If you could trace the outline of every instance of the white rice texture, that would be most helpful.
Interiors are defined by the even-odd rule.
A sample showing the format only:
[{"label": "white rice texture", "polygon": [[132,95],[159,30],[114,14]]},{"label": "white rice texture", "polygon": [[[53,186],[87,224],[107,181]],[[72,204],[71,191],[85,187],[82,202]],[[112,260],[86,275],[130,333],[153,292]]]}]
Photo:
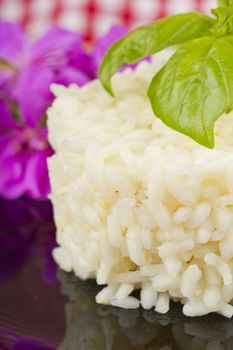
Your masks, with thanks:
[{"label": "white rice texture", "polygon": [[[164,54],[155,57],[152,63],[142,62],[135,71],[129,69],[113,76],[114,99],[106,93],[98,80],[92,82],[82,88],[72,85],[68,88],[53,85],[53,91],[57,97],[48,113],[49,140],[56,153],[49,159],[49,169],[52,188],[51,198],[54,209],[58,246],[53,253],[56,261],[64,271],[72,271],[82,279],[95,278],[99,285],[106,285],[96,297],[97,303],[110,304],[124,308],[153,308],[160,313],[166,313],[169,309],[170,300],[182,302],[184,315],[197,316],[215,312],[230,318],[233,314],[233,222],[233,114],[223,116],[217,123],[215,130],[216,147],[212,150],[204,148],[189,138],[170,129],[154,116],[146,94],[150,80],[164,61]],[[140,300],[130,294],[136,289],[140,289]]]}]

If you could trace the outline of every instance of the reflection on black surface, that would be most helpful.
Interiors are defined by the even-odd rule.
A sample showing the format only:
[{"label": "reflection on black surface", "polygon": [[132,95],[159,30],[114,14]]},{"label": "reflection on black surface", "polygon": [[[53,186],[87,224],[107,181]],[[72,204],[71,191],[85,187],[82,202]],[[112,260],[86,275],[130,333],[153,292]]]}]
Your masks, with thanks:
[{"label": "reflection on black surface", "polygon": [[14,201],[7,201],[0,198],[0,319],[0,350],[14,349],[19,350],[55,350],[62,339],[64,326],[63,309],[65,300],[61,297],[59,285],[56,276],[56,272],[57,268],[51,256],[51,252],[55,244],[55,230],[52,217],[52,209],[49,201],[38,202],[25,198]]},{"label": "reflection on black surface", "polygon": [[55,244],[54,229],[51,206],[48,202],[36,202],[26,199],[22,199],[12,202],[8,202],[0,199],[0,346],[0,350],[132,350],[233,350],[233,321],[216,315],[193,319],[183,316],[179,304],[173,305],[171,311],[165,315],[160,315],[152,311],[140,310],[125,310],[107,306],[97,305],[95,301],[95,296],[99,289],[93,281],[83,282],[71,274],[67,274],[58,270],[51,256],[51,252]]},{"label": "reflection on black surface", "polygon": [[173,304],[171,311],[165,315],[156,314],[153,310],[148,311],[144,310],[127,310],[106,306],[98,305],[93,301],[98,289],[93,281],[83,282],[72,275],[59,271],[59,277],[61,284],[61,292],[69,297],[69,301],[66,306],[66,335],[59,349],[62,350],[128,350],[132,349],[137,350],[141,349],[154,350],[233,350],[233,322],[218,315],[213,315],[196,318],[187,318],[181,312],[181,308],[179,304]]},{"label": "reflection on black surface", "polygon": [[55,228],[53,222],[52,208],[49,201],[44,201],[38,202],[27,198],[23,198],[13,201],[8,201],[0,198],[0,283],[13,277],[19,273],[25,262],[31,258],[35,259],[37,257],[42,258],[44,265],[43,277],[48,283],[52,283],[56,281],[55,264],[51,256],[51,251],[55,244]]}]

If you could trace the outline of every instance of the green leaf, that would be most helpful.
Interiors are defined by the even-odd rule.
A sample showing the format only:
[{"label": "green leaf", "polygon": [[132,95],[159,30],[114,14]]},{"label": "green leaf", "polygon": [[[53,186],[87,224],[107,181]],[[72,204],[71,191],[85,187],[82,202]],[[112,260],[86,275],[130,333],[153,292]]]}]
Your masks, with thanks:
[{"label": "green leaf", "polygon": [[103,85],[108,92],[113,95],[111,84],[111,77],[125,64],[130,64],[136,62],[142,58],[153,54],[162,50],[167,47],[184,43],[192,39],[200,37],[209,33],[210,29],[215,23],[214,19],[199,13],[190,13],[186,14],[183,14],[171,16],[141,27],[133,31],[113,45],[108,51],[104,58],[99,70],[99,76]]},{"label": "green leaf", "polygon": [[233,44],[233,36],[226,36],[224,37],[205,37],[191,41],[179,49],[153,79],[148,91],[148,95],[155,115],[170,127],[184,134],[189,136],[199,143],[210,148],[214,148],[214,126],[215,122],[224,112],[228,112],[233,106]]},{"label": "green leaf", "polygon": [[226,7],[231,6],[233,5],[233,0],[218,0],[218,5],[219,7],[226,6]]},{"label": "green leaf", "polygon": [[233,34],[233,6],[229,6],[231,7],[219,7],[215,9],[212,9],[212,13],[217,17],[217,20],[215,24],[212,28],[212,32],[217,35],[219,36],[222,35]]}]

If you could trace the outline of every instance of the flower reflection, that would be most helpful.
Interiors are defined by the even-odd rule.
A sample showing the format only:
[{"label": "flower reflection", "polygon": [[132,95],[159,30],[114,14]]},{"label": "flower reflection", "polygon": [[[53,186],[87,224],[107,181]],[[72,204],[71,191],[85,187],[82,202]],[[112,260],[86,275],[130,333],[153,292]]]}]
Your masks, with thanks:
[{"label": "flower reflection", "polygon": [[154,310],[147,311],[142,309],[136,310],[128,310],[120,309],[108,306],[101,306],[94,303],[94,296],[97,292],[97,288],[94,282],[83,282],[79,280],[71,274],[67,274],[63,272],[59,272],[62,293],[68,296],[70,301],[66,306],[66,310],[67,326],[65,339],[61,345],[59,350],[116,350],[120,349],[125,350],[141,350],[145,349],[154,350],[233,350],[233,322],[217,315],[213,315],[196,318],[188,318],[183,315],[179,304],[175,304],[169,313],[165,315],[155,313]]},{"label": "flower reflection", "polygon": [[52,215],[52,208],[50,202],[46,201],[38,202],[28,198],[22,198],[14,201],[10,201],[0,198],[0,210],[1,214],[0,219],[0,282],[11,278],[19,272],[25,262],[32,258],[39,256],[44,263],[42,264],[44,280],[50,283],[55,283],[56,279],[56,266],[51,256],[51,251],[55,245],[55,230]]},{"label": "flower reflection", "polygon": [[[28,336],[25,336],[25,329],[30,334],[29,329],[23,327],[23,322],[27,322],[27,316],[19,314],[20,307],[18,302],[31,304],[30,293],[34,289],[35,281],[28,280],[28,286],[24,286],[23,278],[25,271],[36,270],[30,273],[38,279],[38,267],[42,280],[41,287],[49,288],[49,285],[57,285],[56,271],[57,269],[56,265],[52,258],[51,252],[55,245],[55,228],[53,223],[52,210],[51,204],[47,201],[38,202],[28,198],[23,198],[13,201],[8,201],[0,198],[0,283],[3,291],[5,286],[19,287],[14,293],[9,287],[9,294],[16,293],[15,298],[15,310],[13,313],[16,319],[11,321],[11,317],[7,323],[7,318],[1,318],[1,312],[5,313],[8,318],[11,314],[7,307],[12,310],[10,303],[11,297],[8,298],[4,292],[6,306],[2,305],[0,300],[0,350],[6,350],[10,349],[19,350],[54,350],[57,348],[44,340],[42,336],[37,338]],[[28,301],[21,300],[26,290],[28,290]],[[22,319],[22,324],[18,321]],[[39,285],[37,281],[36,285]]]},{"label": "flower reflection", "polygon": [[[23,336],[17,335],[16,335],[12,332],[7,332],[3,330],[5,334],[4,335],[8,342],[9,343],[13,345],[9,348],[11,349],[18,350],[53,350],[57,349],[53,346],[46,344],[42,341],[28,337],[28,338]],[[5,350],[4,345],[0,343],[0,348],[1,350]],[[1,332],[1,327],[0,330]]]}]

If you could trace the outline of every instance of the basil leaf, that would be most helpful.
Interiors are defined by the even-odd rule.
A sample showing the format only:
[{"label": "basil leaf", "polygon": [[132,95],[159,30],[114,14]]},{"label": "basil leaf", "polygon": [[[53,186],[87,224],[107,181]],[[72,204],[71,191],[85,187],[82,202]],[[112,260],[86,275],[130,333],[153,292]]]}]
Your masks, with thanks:
[{"label": "basil leaf", "polygon": [[110,48],[104,58],[99,70],[99,76],[103,85],[108,92],[113,95],[111,84],[111,78],[118,69],[125,64],[130,64],[135,62],[142,58],[153,54],[169,46],[180,44],[192,39],[200,37],[208,33],[215,21],[214,19],[199,13],[188,13],[167,17],[150,24],[140,27],[121,39]]},{"label": "basil leaf", "polygon": [[217,18],[216,24],[212,27],[212,33],[219,35],[233,34],[233,6],[229,6],[231,7],[219,7],[215,9],[212,9],[212,12]]},{"label": "basil leaf", "polygon": [[168,62],[158,73],[153,79],[149,88],[148,94],[154,113],[158,117],[166,124],[172,128],[184,134],[189,136],[199,143],[210,148],[214,148],[214,123],[224,112],[228,112],[233,107],[233,66],[232,62],[233,42],[233,36],[217,37],[205,37],[191,41],[180,48],[171,58]]},{"label": "basil leaf", "polygon": [[229,7],[227,6],[232,6],[233,4],[233,0],[218,0],[218,5],[219,7],[224,6]]}]

